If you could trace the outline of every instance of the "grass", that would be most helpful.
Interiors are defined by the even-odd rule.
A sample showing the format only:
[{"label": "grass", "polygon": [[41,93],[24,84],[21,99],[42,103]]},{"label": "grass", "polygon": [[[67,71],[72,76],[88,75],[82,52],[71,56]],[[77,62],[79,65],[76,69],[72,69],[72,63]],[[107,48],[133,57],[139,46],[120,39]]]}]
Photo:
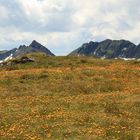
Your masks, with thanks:
[{"label": "grass", "polygon": [[71,140],[75,139],[104,140],[140,140],[140,85],[139,87],[140,79],[140,63],[135,61],[107,60],[102,60],[93,58],[79,57],[80,58],[72,57],[47,57],[41,54],[33,54],[29,56],[35,58],[36,62],[32,63],[2,67],[0,73],[0,140],[9,140],[13,139],[18,140],[45,140],[50,139],[55,140],[66,139]]}]

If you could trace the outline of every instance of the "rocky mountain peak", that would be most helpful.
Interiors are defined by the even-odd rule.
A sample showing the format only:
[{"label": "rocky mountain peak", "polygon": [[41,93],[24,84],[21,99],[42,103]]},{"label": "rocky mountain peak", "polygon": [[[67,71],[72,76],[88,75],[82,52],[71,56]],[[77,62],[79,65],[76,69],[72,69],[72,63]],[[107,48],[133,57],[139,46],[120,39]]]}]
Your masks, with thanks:
[{"label": "rocky mountain peak", "polygon": [[28,46],[24,45],[20,45],[19,48],[17,48],[4,52],[4,51],[2,52],[1,50],[0,55],[0,60],[5,60],[5,59],[10,57],[8,56],[12,56],[13,58],[18,56],[22,56],[30,53],[35,53],[33,52],[39,53],[37,52],[43,53],[49,56],[54,56],[54,54],[44,46],[40,44],[40,43],[35,40],[33,40],[31,44]]},{"label": "rocky mountain peak", "polygon": [[75,50],[71,53],[70,52],[70,57],[71,55],[78,56],[92,56],[100,58],[107,58],[111,59],[116,58],[140,58],[140,47],[135,45],[135,44],[127,40],[116,40],[106,39],[106,40],[99,42],[92,42],[92,41],[88,43],[83,44],[81,47]]}]

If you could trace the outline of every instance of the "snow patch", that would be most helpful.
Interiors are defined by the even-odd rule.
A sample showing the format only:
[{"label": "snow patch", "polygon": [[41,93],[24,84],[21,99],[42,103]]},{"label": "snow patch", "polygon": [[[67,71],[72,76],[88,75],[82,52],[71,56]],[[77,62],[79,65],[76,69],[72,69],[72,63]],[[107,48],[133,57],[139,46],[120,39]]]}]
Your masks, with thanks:
[{"label": "snow patch", "polygon": [[13,58],[13,54],[9,54],[11,55],[6,58],[2,60],[0,60],[0,64],[4,62],[12,59]]},{"label": "snow patch", "polygon": [[13,57],[12,58],[13,54],[11,54],[11,55],[4,59],[4,61],[11,60]]},{"label": "snow patch", "polygon": [[127,51],[128,48],[123,48],[122,51]]},{"label": "snow patch", "polygon": [[103,57],[101,57],[102,60],[106,59],[106,58],[105,54]]},{"label": "snow patch", "polygon": [[3,63],[3,59],[2,61],[1,59],[0,64]]},{"label": "snow patch", "polygon": [[96,55],[96,49],[93,54]]},{"label": "snow patch", "polygon": [[118,58],[126,61],[136,60],[136,58],[130,58],[120,57]]},{"label": "snow patch", "polygon": [[17,48],[15,52],[18,52],[18,50]]}]

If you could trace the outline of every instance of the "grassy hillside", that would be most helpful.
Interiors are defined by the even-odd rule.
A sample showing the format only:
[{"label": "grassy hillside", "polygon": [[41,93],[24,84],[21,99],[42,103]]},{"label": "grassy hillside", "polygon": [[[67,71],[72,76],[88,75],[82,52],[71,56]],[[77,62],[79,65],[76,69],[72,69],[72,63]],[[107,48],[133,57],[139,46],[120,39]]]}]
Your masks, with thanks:
[{"label": "grassy hillside", "polygon": [[19,64],[0,68],[0,140],[43,140],[52,139],[57,140],[66,139],[100,140],[140,140],[140,62],[133,61],[127,62],[119,60],[104,60],[82,57],[84,58],[68,57],[47,57],[41,54],[33,54],[29,56],[34,58],[36,62],[25,64]]}]

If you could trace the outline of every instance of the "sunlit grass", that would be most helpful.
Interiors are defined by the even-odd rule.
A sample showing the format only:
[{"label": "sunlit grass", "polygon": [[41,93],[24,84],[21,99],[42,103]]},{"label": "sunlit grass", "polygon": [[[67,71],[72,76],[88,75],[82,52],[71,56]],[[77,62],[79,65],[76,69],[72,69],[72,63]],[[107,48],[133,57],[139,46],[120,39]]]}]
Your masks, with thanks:
[{"label": "sunlit grass", "polygon": [[35,54],[30,56],[35,58],[36,62],[20,65],[8,66],[1,68],[0,77],[0,140],[20,139],[33,140],[56,139],[75,139],[120,140],[140,140],[140,63],[135,61],[127,62],[119,60],[103,60],[91,58],[61,57],[47,57],[41,54]]}]

